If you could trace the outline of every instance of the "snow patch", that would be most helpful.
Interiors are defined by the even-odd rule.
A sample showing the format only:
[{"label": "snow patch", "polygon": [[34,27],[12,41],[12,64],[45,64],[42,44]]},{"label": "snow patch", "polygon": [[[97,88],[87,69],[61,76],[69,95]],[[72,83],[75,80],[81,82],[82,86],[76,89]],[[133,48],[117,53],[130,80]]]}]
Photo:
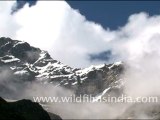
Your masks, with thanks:
[{"label": "snow patch", "polygon": [[118,61],[120,62],[115,62],[112,66],[108,67],[110,69],[114,67],[114,66],[118,66],[122,64],[122,61]]},{"label": "snow patch", "polygon": [[20,62],[20,59],[13,57],[15,56],[9,55],[4,56],[6,57],[1,58],[1,61],[4,63],[19,62]]}]

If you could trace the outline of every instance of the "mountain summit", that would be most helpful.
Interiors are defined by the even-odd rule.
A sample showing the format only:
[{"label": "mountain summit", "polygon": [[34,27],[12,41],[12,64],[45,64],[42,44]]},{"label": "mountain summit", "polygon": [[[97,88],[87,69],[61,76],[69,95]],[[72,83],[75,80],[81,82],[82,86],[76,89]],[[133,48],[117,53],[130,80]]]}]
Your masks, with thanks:
[{"label": "mountain summit", "polygon": [[[110,87],[111,88],[116,87],[119,82],[121,81],[120,76],[122,73],[124,68],[122,62],[118,62],[113,64],[109,64],[109,65],[104,64],[96,66],[90,66],[89,68],[81,69],[79,68],[75,69],[63,64],[60,62],[51,58],[51,56],[45,51],[31,46],[26,42],[24,42],[7,38],[2,37],[1,39],[0,37],[0,71],[6,70],[10,73],[12,77],[8,78],[3,78],[8,80],[12,78],[12,81],[20,82],[33,81],[38,81],[44,83],[48,83],[74,90],[76,95],[85,94],[91,94],[95,96],[101,93],[105,90]],[[6,86],[1,85],[0,83],[1,89]]]}]

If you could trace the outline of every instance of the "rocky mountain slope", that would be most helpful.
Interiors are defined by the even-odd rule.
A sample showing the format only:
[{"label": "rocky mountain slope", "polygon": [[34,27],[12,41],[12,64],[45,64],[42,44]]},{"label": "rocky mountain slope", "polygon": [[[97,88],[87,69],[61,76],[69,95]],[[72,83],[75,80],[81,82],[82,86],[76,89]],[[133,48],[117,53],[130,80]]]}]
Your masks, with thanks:
[{"label": "rocky mountain slope", "polygon": [[[51,120],[51,119],[48,113],[44,110],[43,109],[38,103],[31,102],[30,100],[22,100],[14,102],[8,102],[1,98],[0,99],[0,119],[3,120]],[[52,114],[52,119],[60,120],[62,119],[58,116],[54,114]]]},{"label": "rocky mountain slope", "polygon": [[[25,83],[30,83],[37,82],[43,84],[49,84],[54,86],[52,87],[59,86],[72,90],[77,96],[85,94],[92,95],[96,98],[92,102],[97,101],[102,98],[102,96],[110,95],[117,96],[121,95],[123,91],[123,87],[125,83],[123,79],[121,78],[124,72],[125,66],[123,62],[118,62],[111,64],[104,64],[95,66],[91,66],[87,68],[72,68],[52,58],[48,53],[49,52],[30,46],[28,43],[3,37],[4,38],[0,38],[0,96],[7,98],[15,98],[16,94],[20,94],[24,87],[25,87]],[[132,104],[123,112],[125,113],[121,115],[117,118],[140,118],[139,114],[147,114],[147,117],[158,119],[160,111],[159,104],[150,105],[142,104]],[[15,85],[19,84],[15,91]],[[50,116],[54,116],[54,114],[50,113]],[[142,118],[146,118],[145,116],[141,116]],[[1,99],[1,102],[6,102]],[[21,115],[17,117],[22,117]]]},{"label": "rocky mountain slope", "polygon": [[[48,83],[74,90],[76,95],[85,94],[91,94],[95,96],[105,92],[107,88],[111,89],[115,89],[121,85],[123,85],[122,84],[120,76],[122,73],[124,68],[122,62],[118,62],[113,64],[109,64],[109,65],[104,64],[97,66],[90,66],[89,68],[81,69],[78,68],[74,69],[66,65],[65,65],[58,61],[51,58],[51,56],[46,51],[30,46],[28,43],[16,40],[11,40],[10,38],[6,38],[2,37],[4,38],[0,38],[0,71],[2,72],[7,71],[7,75],[9,73],[8,77],[2,78],[8,80],[2,80],[5,81],[12,81],[20,83],[21,82],[36,81],[44,83]],[[1,92],[5,91],[5,92],[10,90],[6,87],[5,89],[5,84],[0,84],[0,86]]]}]

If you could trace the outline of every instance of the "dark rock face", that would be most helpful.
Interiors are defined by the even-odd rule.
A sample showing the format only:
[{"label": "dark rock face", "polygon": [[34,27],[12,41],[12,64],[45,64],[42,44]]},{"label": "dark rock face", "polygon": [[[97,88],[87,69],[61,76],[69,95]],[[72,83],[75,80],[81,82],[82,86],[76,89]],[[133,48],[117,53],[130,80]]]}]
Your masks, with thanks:
[{"label": "dark rock face", "polygon": [[[14,102],[6,102],[4,99],[0,98],[0,119],[3,120],[51,120],[49,114],[44,110],[43,109],[38,103],[34,103],[29,100],[22,100]],[[57,119],[61,119],[60,117],[54,114],[52,114],[52,118],[54,119],[59,118]]]},{"label": "dark rock face", "polygon": [[[119,80],[120,80],[121,75],[123,72],[124,67],[123,64],[119,63],[119,64],[116,65],[116,64],[105,65],[105,64],[98,68],[94,67],[89,70],[88,71],[87,73],[82,75],[81,78],[81,79],[85,78],[85,81],[80,84],[80,89],[83,89],[84,94],[88,93],[94,95],[95,95],[101,92],[112,85],[113,87],[115,83],[115,82]],[[92,86],[91,88],[89,87]]]},{"label": "dark rock face", "polygon": [[5,100],[0,97],[0,104],[4,104],[7,103]]},{"label": "dark rock face", "polygon": [[40,49],[32,47],[28,44],[28,43],[15,40],[14,41],[9,38],[0,38],[0,57],[3,57],[5,55],[11,55],[22,60],[22,61],[26,61],[30,63],[32,63],[36,61],[39,57]]},{"label": "dark rock face", "polygon": [[50,116],[51,120],[61,120],[63,119],[59,116],[55,114],[48,112],[49,116]]}]

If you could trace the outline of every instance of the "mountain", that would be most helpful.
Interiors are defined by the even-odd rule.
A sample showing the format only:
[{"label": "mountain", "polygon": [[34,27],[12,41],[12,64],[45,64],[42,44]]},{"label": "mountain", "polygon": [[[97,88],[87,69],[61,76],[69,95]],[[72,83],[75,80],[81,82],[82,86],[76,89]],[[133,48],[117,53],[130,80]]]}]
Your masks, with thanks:
[{"label": "mountain", "polygon": [[[58,61],[52,58],[47,51],[42,50],[29,45],[27,42],[17,41],[19,40],[13,40],[9,38],[2,37],[0,40],[0,96],[4,98],[10,99],[14,99],[16,100],[20,98],[16,96],[23,96],[23,91],[25,87],[29,84],[30,85],[34,83],[39,83],[44,85],[48,84],[54,87],[61,87],[73,91],[76,96],[84,95],[85,94],[94,96],[93,102],[100,100],[104,96],[108,95],[117,97],[123,94],[123,89],[125,84],[124,79],[122,76],[126,67],[126,65],[122,62],[116,62],[112,64],[93,65],[87,68],[73,68]],[[126,118],[125,119],[131,118],[132,119],[145,118],[159,119],[160,117],[159,113],[160,113],[160,104],[150,104],[134,103],[126,107],[122,114],[116,117],[120,119]],[[33,109],[36,109],[36,106],[40,108],[46,115],[45,119],[49,119],[46,113],[41,109],[39,105],[27,100],[23,100],[18,102],[12,103],[8,103],[4,100],[0,98],[0,118],[1,116],[1,111],[4,112],[3,110],[7,108],[8,111],[12,111],[10,115],[16,115],[17,119],[24,118],[24,116],[18,116],[17,112],[22,114],[29,108],[25,108],[24,103],[30,106],[30,103]],[[48,110],[47,112],[51,118],[60,118]],[[8,105],[14,105],[17,107],[10,107],[13,109],[8,108]],[[22,112],[17,110],[22,106]],[[1,106],[1,103],[5,104],[7,107]],[[47,92],[50,92],[49,89],[46,89]],[[46,107],[42,105],[46,110],[48,106]],[[33,116],[32,110],[29,110]],[[37,113],[38,116],[41,113]],[[41,92],[44,93],[43,89]]]},{"label": "mountain", "polygon": [[[8,77],[3,78],[5,82],[11,81],[15,83],[16,82],[20,83],[36,81],[43,83],[48,83],[74,90],[76,95],[87,94],[92,94],[94,97],[103,93],[108,89],[110,89],[108,90],[115,89],[111,91],[116,91],[116,89],[120,90],[118,86],[122,85],[121,79],[120,77],[123,72],[124,66],[122,62],[118,62],[113,64],[109,64],[109,65],[104,64],[96,66],[91,66],[88,68],[72,68],[67,65],[65,65],[58,61],[54,59],[49,55],[47,51],[41,50],[37,48],[31,46],[26,42],[24,42],[7,38],[2,37],[1,39],[0,37],[0,71],[4,72],[4,70],[7,71],[7,75],[9,73]],[[1,93],[3,92],[10,91],[10,89],[6,88],[5,89],[5,84],[0,84]]]},{"label": "mountain", "polygon": [[[49,114],[44,110],[43,110],[42,106],[41,106],[37,103],[35,103],[29,100],[21,100],[14,102],[8,102],[1,98],[0,99],[0,119],[3,120],[51,120]],[[62,119],[58,116],[54,114],[52,114],[52,119],[60,120]]]}]

